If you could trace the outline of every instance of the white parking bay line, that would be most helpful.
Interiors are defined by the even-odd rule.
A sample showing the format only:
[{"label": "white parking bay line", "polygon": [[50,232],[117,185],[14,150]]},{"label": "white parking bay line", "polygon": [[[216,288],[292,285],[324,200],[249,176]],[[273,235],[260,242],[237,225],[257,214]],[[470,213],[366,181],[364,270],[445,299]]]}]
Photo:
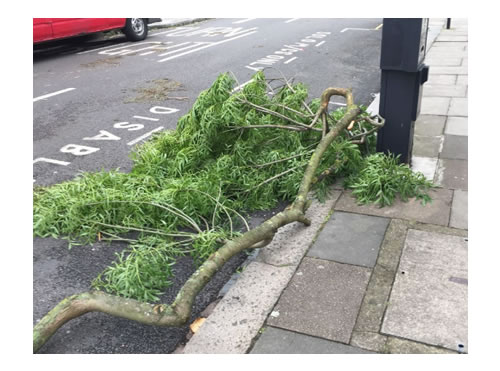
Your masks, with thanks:
[{"label": "white parking bay line", "polygon": [[257,18],[246,18],[248,19],[237,20],[239,21],[232,22],[232,24],[239,24],[244,23],[255,19]]},{"label": "white parking bay line", "polygon": [[324,42],[325,44],[325,41],[321,41],[321,42],[315,45],[315,47],[317,47],[323,44]]},{"label": "white parking bay line", "polygon": [[282,63],[287,64],[298,58],[299,57],[294,57],[289,59],[286,61]]},{"label": "white parking bay line", "polygon": [[154,133],[163,130],[164,127],[161,126],[157,128],[127,143],[127,145],[131,146],[145,139],[153,134]]},{"label": "white parking bay line", "polygon": [[231,93],[233,93],[239,90],[254,80],[252,79],[251,79],[246,82],[234,88]]},{"label": "white parking bay line", "polygon": [[34,98],[33,101],[34,102],[41,100],[46,99],[53,96],[65,93],[76,89],[74,88],[69,88],[65,89],[51,93],[41,96]]},{"label": "white parking bay line", "polygon": [[186,52],[174,55],[170,57],[163,59],[157,61],[159,62],[163,62],[177,58],[185,55],[190,54],[203,49],[221,44],[227,42],[243,37],[248,36],[259,31],[256,30],[251,32],[250,32],[231,38],[208,44],[195,49],[190,50]]}]

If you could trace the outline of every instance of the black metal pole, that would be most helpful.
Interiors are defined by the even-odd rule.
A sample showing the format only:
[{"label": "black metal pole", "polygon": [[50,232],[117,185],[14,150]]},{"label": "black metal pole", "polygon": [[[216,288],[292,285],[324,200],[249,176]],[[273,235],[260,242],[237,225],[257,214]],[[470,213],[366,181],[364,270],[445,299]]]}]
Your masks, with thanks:
[{"label": "black metal pole", "polygon": [[451,18],[447,18],[447,24],[446,28],[449,29],[450,29],[451,22]]}]

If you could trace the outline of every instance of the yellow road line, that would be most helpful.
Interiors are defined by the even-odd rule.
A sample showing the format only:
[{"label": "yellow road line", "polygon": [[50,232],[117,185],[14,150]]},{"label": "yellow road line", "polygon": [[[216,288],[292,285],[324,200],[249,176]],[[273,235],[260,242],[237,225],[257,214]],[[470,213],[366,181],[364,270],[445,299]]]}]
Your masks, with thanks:
[{"label": "yellow road line", "polygon": [[382,28],[383,24],[381,24],[374,29],[376,30],[380,30],[378,29]]}]

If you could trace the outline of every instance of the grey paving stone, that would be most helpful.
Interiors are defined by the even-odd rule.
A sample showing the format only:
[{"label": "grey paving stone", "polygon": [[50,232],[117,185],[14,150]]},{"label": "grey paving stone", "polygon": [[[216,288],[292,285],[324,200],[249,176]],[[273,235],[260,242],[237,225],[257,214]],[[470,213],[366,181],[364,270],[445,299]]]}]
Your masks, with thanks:
[{"label": "grey paving stone", "polygon": [[451,100],[448,113],[446,113],[450,116],[468,116],[468,98],[451,98]]},{"label": "grey paving stone", "polygon": [[443,75],[447,74],[454,75],[467,75],[468,73],[468,67],[466,66],[434,66],[429,69],[429,73],[432,74],[438,74]]},{"label": "grey paving stone", "polygon": [[415,135],[432,136],[438,136],[443,134],[443,132],[446,120],[446,116],[430,115],[420,114],[415,122],[414,133]]},{"label": "grey paving stone", "polygon": [[457,352],[449,350],[445,348],[436,347],[423,344],[416,342],[403,339],[396,338],[388,335],[385,345],[385,352],[392,354],[457,354]]},{"label": "grey paving stone", "polygon": [[445,134],[454,135],[467,136],[468,134],[468,117],[459,117],[449,116],[446,121]]},{"label": "grey paving stone", "polygon": [[391,294],[390,301],[384,319],[381,332],[388,335],[392,335],[428,344],[447,348],[456,351],[459,343],[467,347],[468,294],[467,243],[463,237],[453,236],[440,233],[422,231],[411,229],[408,232],[399,267]]},{"label": "grey paving stone", "polygon": [[236,283],[222,299],[211,314],[186,345],[182,353],[197,353],[208,354],[231,353],[241,354],[247,352],[253,339],[263,325],[267,316],[295,271],[295,266],[276,267],[258,262],[252,262],[244,270]]},{"label": "grey paving stone", "polygon": [[356,200],[351,191],[345,191],[340,198],[335,206],[335,210],[352,212],[356,213],[409,220],[413,220],[425,223],[447,226],[448,224],[451,207],[452,197],[452,191],[447,189],[434,188],[429,191],[429,195],[433,202],[422,205],[420,200],[411,199],[406,202],[396,199],[392,205],[381,208],[379,206],[371,204],[363,205],[358,205]]},{"label": "grey paving stone", "polygon": [[374,352],[379,353],[385,352],[385,347],[387,339],[387,336],[380,335],[376,332],[364,332],[354,331],[352,335],[351,341],[351,345],[364,349],[366,349]]},{"label": "grey paving stone", "polygon": [[426,57],[424,62],[428,65],[433,66],[458,66],[462,65],[462,57],[447,58],[431,57]]},{"label": "grey paving stone", "polygon": [[462,229],[468,229],[468,191],[455,190],[453,200],[450,221],[450,227]]},{"label": "grey paving stone", "polygon": [[438,42],[467,42],[468,40],[468,36],[466,35],[445,34],[444,34],[442,34],[438,36],[436,40]]},{"label": "grey paving stone", "polygon": [[432,45],[432,49],[440,49],[438,48],[453,49],[462,50],[466,47],[468,43],[465,41],[437,41]]},{"label": "grey paving stone", "polygon": [[277,316],[270,316],[267,321],[269,325],[301,333],[348,344],[369,278],[371,270],[367,268],[337,263],[326,260],[305,257],[298,268],[296,273],[283,293],[273,311]]},{"label": "grey paving stone", "polygon": [[452,98],[446,97],[422,97],[421,101],[420,114],[423,115],[447,115],[451,99]]},{"label": "grey paving stone", "polygon": [[448,188],[453,189],[468,190],[468,160],[463,160],[441,159],[438,162],[438,166],[436,172],[435,184]]},{"label": "grey paving stone", "polygon": [[250,354],[372,354],[373,352],[328,340],[301,334],[269,326],[265,328],[264,332],[256,342]]},{"label": "grey paving stone", "polygon": [[414,172],[421,172],[426,178],[428,180],[433,182],[437,167],[438,158],[420,157],[412,156],[411,167]]},{"label": "grey paving stone", "polygon": [[424,84],[423,97],[465,97],[467,88],[465,85],[452,85]]},{"label": "grey paving stone", "polygon": [[468,75],[461,75],[457,77],[457,79],[456,83],[459,84],[468,85]]},{"label": "grey paving stone", "polygon": [[377,259],[379,249],[381,244],[390,219],[372,216],[341,212],[334,212],[331,217],[322,230],[314,244],[307,253],[307,256],[312,257],[368,267],[374,267]]},{"label": "grey paving stone", "polygon": [[438,157],[441,146],[442,140],[443,140],[442,136],[433,137],[431,136],[426,136],[414,135],[413,140],[413,144],[412,155],[419,157]]},{"label": "grey paving stone", "polygon": [[306,226],[301,223],[292,223],[281,228],[275,236],[272,242],[260,251],[257,257],[257,261],[278,266],[282,265],[291,264],[297,266],[311,244],[318,231],[326,221],[327,217],[341,193],[339,190],[335,190],[330,193],[330,198],[323,203],[321,203],[315,200],[306,212],[306,216],[311,222],[311,226]]},{"label": "grey paving stone", "polygon": [[430,74],[427,83],[430,84],[443,84],[452,85],[456,83],[457,81],[457,75],[448,75]]},{"label": "grey paving stone", "polygon": [[443,148],[441,153],[440,158],[447,159],[451,159],[468,160],[468,136],[446,135],[445,134]]}]

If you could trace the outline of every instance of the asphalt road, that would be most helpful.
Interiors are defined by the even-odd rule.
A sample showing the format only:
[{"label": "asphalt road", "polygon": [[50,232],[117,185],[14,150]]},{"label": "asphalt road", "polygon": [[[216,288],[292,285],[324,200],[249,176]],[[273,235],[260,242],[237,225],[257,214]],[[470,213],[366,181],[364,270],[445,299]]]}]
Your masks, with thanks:
[{"label": "asphalt road", "polygon": [[[232,71],[240,84],[246,83],[259,68],[274,67],[268,72],[276,74],[278,70],[288,77],[304,83],[309,87],[310,98],[318,97],[326,87],[352,87],[356,103],[368,105],[380,86],[379,60],[380,56],[381,19],[215,19],[181,27],[153,30],[144,42],[130,43],[120,36],[54,43],[34,49],[33,82],[34,97],[33,108],[33,186],[50,185],[74,178],[79,172],[121,168],[122,172],[130,170],[132,163],[128,156],[135,145],[145,140],[154,132],[175,128],[177,120],[188,111],[201,91],[208,88],[221,72]],[[170,353],[185,339],[189,328],[161,329],[137,324],[94,312],[66,324],[40,351],[46,353]],[[114,253],[124,248],[121,244],[81,246],[68,250],[66,240],[34,238],[34,323],[63,298],[88,289],[92,279],[114,260]],[[193,318],[216,297],[219,290],[245,256],[234,259],[197,298]],[[176,265],[176,282],[162,299],[169,303],[194,268],[187,258]],[[169,99],[165,99],[156,88],[169,87]],[[338,107],[339,99],[332,104],[332,109]]]}]

